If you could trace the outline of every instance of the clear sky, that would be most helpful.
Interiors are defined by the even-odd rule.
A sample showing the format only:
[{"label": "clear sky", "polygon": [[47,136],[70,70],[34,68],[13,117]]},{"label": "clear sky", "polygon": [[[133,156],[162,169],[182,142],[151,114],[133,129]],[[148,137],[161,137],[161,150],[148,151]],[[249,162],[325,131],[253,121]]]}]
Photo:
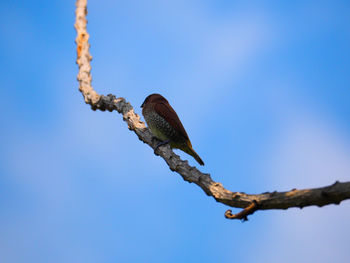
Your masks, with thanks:
[{"label": "clear sky", "polygon": [[[0,262],[295,262],[350,262],[349,235],[350,201],[334,206],[257,212],[245,223],[227,220],[223,217],[227,207],[206,196],[198,186],[184,182],[179,175],[170,171],[163,160],[152,153],[152,149],[138,140],[116,112],[93,112],[84,102],[76,80],[74,14],[74,1],[47,1],[1,0],[0,7],[1,130],[0,135]],[[148,1],[89,0],[88,28],[91,44],[93,85],[97,92],[125,97],[140,115],[140,106],[146,96],[157,91],[168,99],[182,120],[194,147],[206,164],[202,169],[230,190],[251,193],[323,186],[350,179],[350,1],[212,1],[198,0]],[[193,165],[198,165],[191,157],[176,150]]]}]

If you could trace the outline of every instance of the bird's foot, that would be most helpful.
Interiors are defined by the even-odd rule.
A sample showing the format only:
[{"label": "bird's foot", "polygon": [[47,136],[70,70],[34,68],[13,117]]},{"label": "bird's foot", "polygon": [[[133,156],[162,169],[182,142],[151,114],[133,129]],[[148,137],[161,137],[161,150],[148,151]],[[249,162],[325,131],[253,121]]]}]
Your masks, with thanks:
[{"label": "bird's foot", "polygon": [[167,144],[171,141],[169,140],[165,140],[167,141],[160,142],[159,145],[158,143],[154,149],[154,153],[156,154],[156,152],[160,146],[162,146]]}]

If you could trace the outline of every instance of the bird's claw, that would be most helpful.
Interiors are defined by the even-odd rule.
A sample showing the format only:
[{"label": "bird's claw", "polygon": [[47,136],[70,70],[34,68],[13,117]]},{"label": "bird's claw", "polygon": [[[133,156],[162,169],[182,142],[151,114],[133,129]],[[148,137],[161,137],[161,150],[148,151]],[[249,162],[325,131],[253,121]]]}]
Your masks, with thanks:
[{"label": "bird's claw", "polygon": [[156,152],[160,146],[162,146],[167,144],[171,141],[169,140],[168,140],[158,143],[154,149],[154,154],[158,155]]}]

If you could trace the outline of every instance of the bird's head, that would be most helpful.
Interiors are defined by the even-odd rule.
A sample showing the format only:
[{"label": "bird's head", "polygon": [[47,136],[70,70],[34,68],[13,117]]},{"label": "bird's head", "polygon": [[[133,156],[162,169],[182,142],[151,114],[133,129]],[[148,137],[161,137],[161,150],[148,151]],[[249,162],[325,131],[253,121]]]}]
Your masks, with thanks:
[{"label": "bird's head", "polygon": [[162,95],[158,94],[152,94],[148,96],[147,96],[143,103],[142,102],[141,108],[142,108],[146,105],[150,103],[159,103],[163,102],[164,103],[168,103],[168,102]]}]

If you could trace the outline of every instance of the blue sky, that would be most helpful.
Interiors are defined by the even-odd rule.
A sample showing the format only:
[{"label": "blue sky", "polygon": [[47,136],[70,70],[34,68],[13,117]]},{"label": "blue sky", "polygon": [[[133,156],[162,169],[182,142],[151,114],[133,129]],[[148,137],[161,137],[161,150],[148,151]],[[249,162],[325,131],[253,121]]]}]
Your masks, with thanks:
[{"label": "blue sky", "polygon": [[[350,251],[348,245],[350,213],[350,201],[334,206],[257,212],[245,223],[224,219],[225,206],[208,197],[197,186],[184,182],[179,175],[170,171],[161,158],[153,155],[151,148],[139,142],[117,113],[91,111],[78,91],[74,27],[74,5],[72,1],[17,1],[3,0],[0,4],[0,42],[1,94],[0,179],[0,262],[337,262],[350,262]],[[140,114],[140,105],[148,94],[156,92],[163,94],[177,111],[190,137],[194,147],[206,164],[202,169],[230,190],[250,193],[322,186],[350,179],[350,15],[350,3],[346,1],[241,2],[231,1],[95,1],[89,0],[88,30],[91,44],[93,85],[97,92],[126,97]],[[198,165],[190,156],[176,151],[194,165]]]}]

